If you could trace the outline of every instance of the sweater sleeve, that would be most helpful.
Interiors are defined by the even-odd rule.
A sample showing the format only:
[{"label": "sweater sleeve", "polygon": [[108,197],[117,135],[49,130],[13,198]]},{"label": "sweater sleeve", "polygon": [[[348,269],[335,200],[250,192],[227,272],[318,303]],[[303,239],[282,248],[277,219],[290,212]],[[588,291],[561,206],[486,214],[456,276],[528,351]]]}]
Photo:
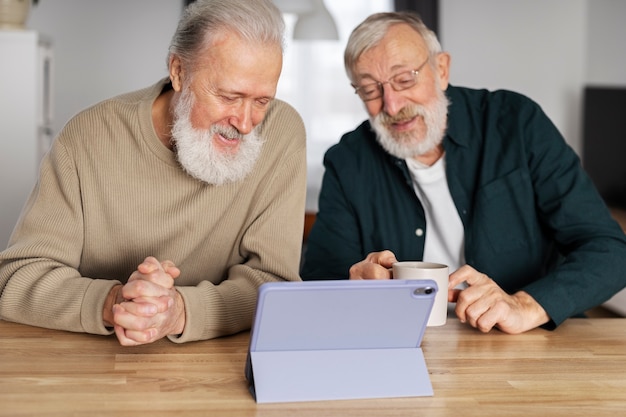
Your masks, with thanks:
[{"label": "sweater sleeve", "polygon": [[[9,243],[9,248],[0,254],[0,315],[2,319],[43,327],[73,331],[106,334],[110,333],[102,323],[102,311],[105,298],[111,287],[120,281],[96,280],[82,277],[78,270],[81,259],[83,240],[83,217],[78,177],[71,158],[61,142],[56,141],[51,150],[41,163],[39,180],[31,194]],[[86,317],[80,314],[84,310]]]}]

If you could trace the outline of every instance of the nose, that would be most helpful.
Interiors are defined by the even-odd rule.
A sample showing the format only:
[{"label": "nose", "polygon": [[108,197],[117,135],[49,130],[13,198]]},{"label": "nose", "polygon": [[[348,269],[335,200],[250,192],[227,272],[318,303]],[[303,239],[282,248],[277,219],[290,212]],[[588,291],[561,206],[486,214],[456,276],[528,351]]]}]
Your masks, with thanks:
[{"label": "nose", "polygon": [[242,100],[240,104],[236,109],[234,113],[230,118],[229,123],[234,127],[242,134],[249,134],[253,129],[260,121],[255,115],[255,111],[251,102],[247,100]]},{"label": "nose", "polygon": [[404,99],[401,91],[399,92],[394,90],[389,84],[385,83],[386,85],[382,85],[383,93],[381,99],[383,103],[383,110],[390,116],[395,116],[404,106]]}]

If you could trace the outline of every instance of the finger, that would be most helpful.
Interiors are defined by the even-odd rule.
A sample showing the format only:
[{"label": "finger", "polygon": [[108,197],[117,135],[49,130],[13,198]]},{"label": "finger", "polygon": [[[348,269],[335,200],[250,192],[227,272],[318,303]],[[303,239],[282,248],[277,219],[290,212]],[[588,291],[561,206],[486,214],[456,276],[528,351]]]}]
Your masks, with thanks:
[{"label": "finger", "polygon": [[479,273],[475,269],[468,265],[465,265],[453,272],[449,277],[449,288],[453,288],[458,286],[460,284],[469,280],[473,280],[471,278]]},{"label": "finger", "polygon": [[125,335],[127,339],[131,340],[138,345],[143,344],[151,343],[159,339],[157,329],[153,328],[150,328],[142,331],[130,330],[127,329],[125,332]]},{"label": "finger", "polygon": [[[455,293],[456,299],[455,313],[461,322],[464,323],[468,322],[470,319],[468,310],[472,304],[478,300],[482,295],[481,289],[476,287],[468,287]],[[455,288],[453,292],[457,291]]]},{"label": "finger", "polygon": [[386,268],[380,265],[366,261],[363,261],[350,267],[350,279],[391,279],[391,272]]},{"label": "finger", "polygon": [[172,288],[174,284],[174,279],[180,275],[180,270],[176,267],[172,261],[167,260],[161,263],[155,258],[150,256],[145,259],[143,263],[138,266],[137,272],[132,274],[129,280],[144,279],[153,282],[166,288]]},{"label": "finger", "polygon": [[364,261],[381,265],[387,268],[390,268],[394,262],[397,262],[397,260],[394,253],[388,250],[377,252],[372,252],[367,255]]},{"label": "finger", "polygon": [[124,298],[128,300],[144,297],[160,297],[169,295],[171,290],[154,282],[145,280],[133,280],[124,285],[121,291]]},{"label": "finger", "polygon": [[135,341],[126,337],[125,330],[122,326],[116,325],[114,327],[114,331],[117,338],[119,342],[122,346],[135,346],[139,344]]},{"label": "finger", "polygon": [[469,286],[457,294],[457,302],[455,310],[458,317],[462,322],[466,322],[472,326],[486,332],[490,331],[493,327],[503,315],[502,306],[506,307],[508,303],[504,300],[509,296],[492,280],[483,274],[478,274],[476,280],[468,282]]},{"label": "finger", "polygon": [[510,325],[516,322],[516,317],[520,317],[513,315],[509,301],[503,299],[498,301],[491,305],[489,309],[482,314],[476,321],[476,327],[483,332],[488,332],[495,328],[500,329],[508,333],[516,333],[515,329],[510,329]]},{"label": "finger", "polygon": [[[159,268],[150,273],[146,274],[142,274],[141,279],[148,281],[161,286],[167,289],[173,288],[174,284],[174,277],[167,271],[163,267],[159,265]],[[176,276],[178,276],[180,273],[177,268],[173,267],[169,267]]]},{"label": "finger", "polygon": [[[152,305],[157,309],[153,315],[165,312],[173,306],[174,300],[170,294],[165,296],[155,297],[140,297],[132,300],[133,304],[134,303],[138,305],[133,307],[140,308],[139,312],[143,312],[142,308],[147,308],[143,305]],[[148,317],[149,312],[146,312],[145,316]]]},{"label": "finger", "polygon": [[167,260],[161,263],[162,267],[166,273],[170,275],[173,279],[175,279],[179,276],[181,272],[180,269],[171,261]]},{"label": "finger", "polygon": [[173,267],[169,267],[165,268],[165,272],[169,275],[170,275],[172,279],[175,279],[179,277],[181,273],[180,269],[175,266],[171,266]]},{"label": "finger", "polygon": [[134,314],[121,305],[113,305],[113,318],[114,324],[122,327],[126,330],[138,330],[142,331],[153,327],[153,317],[145,317]]},{"label": "finger", "polygon": [[132,301],[127,301],[119,304],[126,312],[139,317],[154,317],[154,315],[160,312],[159,309],[163,309],[167,310],[167,303],[164,308],[163,305],[159,305],[154,302],[150,302],[147,300],[155,300],[158,302],[159,298],[137,298]]},{"label": "finger", "polygon": [[459,295],[462,290],[460,289],[453,288],[448,290],[448,302],[456,303]]},{"label": "finger", "polygon": [[157,334],[156,329],[149,329],[145,331],[135,331],[124,329],[122,326],[116,325],[114,329],[116,336],[121,345],[126,346],[136,346],[144,344],[153,342],[157,338],[153,335]]},{"label": "finger", "polygon": [[393,264],[393,263],[397,262],[397,260],[394,253],[388,250],[386,250],[381,253],[381,255],[378,260],[378,263],[386,268],[391,268]]},{"label": "finger", "polygon": [[491,308],[476,318],[475,322],[474,327],[480,330],[481,332],[486,333],[490,331],[495,327],[499,320],[499,314],[497,310],[494,305],[494,308]]},{"label": "finger", "polygon": [[[487,315],[490,309],[491,305],[485,298],[479,298],[475,300],[475,301],[468,305],[464,312],[465,314],[465,320],[470,326],[483,330],[489,331],[493,325],[488,326],[488,322],[489,316]],[[479,322],[483,323],[482,324],[483,328],[481,329]]]},{"label": "finger", "polygon": [[168,288],[173,286],[173,277],[166,272],[161,264],[152,257],[148,257],[145,262],[139,265],[136,271],[133,272],[129,278],[128,282],[140,280],[150,281],[162,286]]},{"label": "finger", "polygon": [[143,262],[137,267],[137,270],[144,274],[149,274],[159,270],[163,270],[161,263],[154,257],[150,256],[145,258]]},{"label": "finger", "polygon": [[363,268],[363,264],[367,262],[368,261],[361,261],[351,266],[349,270],[349,278],[350,280],[354,280],[363,279],[362,276],[363,275],[361,271]]},{"label": "finger", "polygon": [[166,289],[170,289],[174,287],[174,278],[169,274],[164,271],[160,273],[150,274],[148,277],[148,281],[149,281]]}]

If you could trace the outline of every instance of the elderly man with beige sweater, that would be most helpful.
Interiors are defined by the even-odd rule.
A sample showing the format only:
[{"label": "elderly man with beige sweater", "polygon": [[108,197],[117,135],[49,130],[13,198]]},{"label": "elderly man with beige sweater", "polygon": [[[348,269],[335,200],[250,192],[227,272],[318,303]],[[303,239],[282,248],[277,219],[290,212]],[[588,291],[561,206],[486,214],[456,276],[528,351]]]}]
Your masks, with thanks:
[{"label": "elderly man with beige sweater", "polygon": [[222,0],[199,0],[188,7],[171,42],[168,58],[169,77],[145,89],[109,99],[79,113],[62,130],[41,165],[40,176],[10,240],[9,247],[0,254],[0,318],[36,326],[105,335],[115,333],[122,345],[144,344],[166,337],[177,343],[212,338],[248,329],[251,325],[259,284],[272,281],[298,280],[306,181],[305,133],[302,120],[292,107],[274,98],[282,64],[284,25],[280,11],[268,0],[237,2]]}]

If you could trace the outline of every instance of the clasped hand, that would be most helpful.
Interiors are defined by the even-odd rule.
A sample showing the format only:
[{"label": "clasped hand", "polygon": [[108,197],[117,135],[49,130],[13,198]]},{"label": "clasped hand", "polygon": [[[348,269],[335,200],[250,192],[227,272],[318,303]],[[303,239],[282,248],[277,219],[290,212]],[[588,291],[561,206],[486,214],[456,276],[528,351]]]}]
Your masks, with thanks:
[{"label": "clasped hand", "polygon": [[[549,318],[545,310],[527,293],[523,291],[519,291],[511,295],[502,290],[495,281],[468,265],[464,265],[450,275],[448,289],[448,301],[456,303],[455,313],[461,322],[467,323],[483,332],[488,332],[495,327],[506,333],[514,334],[521,333],[539,326],[547,322]],[[355,264],[349,269],[350,279],[392,279],[392,264],[397,261],[395,255],[389,250],[370,253],[365,260]],[[468,288],[462,289],[456,288],[462,283],[466,283]]]},{"label": "clasped hand", "polygon": [[119,288],[116,297],[116,303],[112,306],[113,324],[115,333],[121,345],[131,346],[150,343],[171,334],[179,334],[183,332],[185,323],[185,311],[183,299],[174,286],[174,281],[180,274],[180,270],[170,261],[159,262],[155,257],[148,257],[137,268],[125,285]]}]

